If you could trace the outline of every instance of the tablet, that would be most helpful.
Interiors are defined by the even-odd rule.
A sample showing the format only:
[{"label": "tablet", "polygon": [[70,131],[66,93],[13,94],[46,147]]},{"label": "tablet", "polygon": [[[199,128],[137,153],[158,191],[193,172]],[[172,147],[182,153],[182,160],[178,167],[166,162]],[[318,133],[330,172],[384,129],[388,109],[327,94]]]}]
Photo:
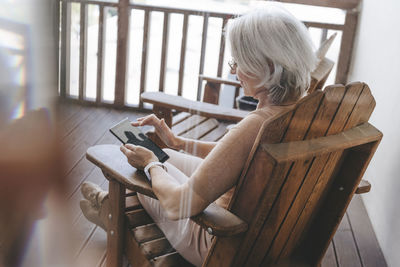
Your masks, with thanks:
[{"label": "tablet", "polygon": [[139,145],[147,148],[152,151],[156,155],[160,162],[165,162],[169,157],[162,149],[153,142],[137,127],[132,126],[128,118],[126,118],[110,128],[110,132],[124,144],[131,143],[129,144]]}]

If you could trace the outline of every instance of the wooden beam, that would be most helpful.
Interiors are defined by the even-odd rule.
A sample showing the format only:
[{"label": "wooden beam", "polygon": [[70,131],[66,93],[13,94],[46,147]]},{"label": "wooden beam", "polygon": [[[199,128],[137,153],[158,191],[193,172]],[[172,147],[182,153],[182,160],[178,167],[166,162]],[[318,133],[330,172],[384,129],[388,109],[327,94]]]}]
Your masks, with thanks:
[{"label": "wooden beam", "polygon": [[128,52],[130,16],[131,10],[129,7],[129,0],[119,0],[118,9],[118,27],[117,44],[116,67],[115,93],[114,103],[119,106],[124,106],[125,102],[126,79],[127,73]]},{"label": "wooden beam", "polygon": [[351,9],[355,8],[359,5],[360,1],[361,0],[322,0],[324,1],[318,0],[278,0],[276,1],[287,3],[301,4],[325,7],[337,8],[344,9]]}]

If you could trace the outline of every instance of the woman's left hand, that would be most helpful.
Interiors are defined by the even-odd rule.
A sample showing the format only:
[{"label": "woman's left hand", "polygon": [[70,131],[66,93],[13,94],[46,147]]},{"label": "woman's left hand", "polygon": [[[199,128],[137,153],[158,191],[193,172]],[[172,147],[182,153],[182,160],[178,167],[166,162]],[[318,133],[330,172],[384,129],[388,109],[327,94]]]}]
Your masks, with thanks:
[{"label": "woman's left hand", "polygon": [[120,147],[120,150],[124,153],[127,158],[129,164],[138,169],[139,169],[143,170],[145,166],[149,164],[151,162],[158,161],[158,159],[152,151],[146,148],[141,146],[137,146],[130,144],[125,144]]}]

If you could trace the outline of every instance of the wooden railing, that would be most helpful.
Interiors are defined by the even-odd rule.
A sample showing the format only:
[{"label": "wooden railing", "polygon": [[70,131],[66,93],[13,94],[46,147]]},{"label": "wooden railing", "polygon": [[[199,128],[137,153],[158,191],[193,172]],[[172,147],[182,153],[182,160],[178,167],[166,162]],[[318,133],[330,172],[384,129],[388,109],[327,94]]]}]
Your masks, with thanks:
[{"label": "wooden railing", "polygon": [[[167,60],[170,20],[171,14],[183,14],[182,38],[180,47],[175,49],[180,49],[179,71],[177,87],[177,95],[183,95],[183,82],[185,70],[185,59],[188,40],[188,25],[190,16],[203,16],[201,47],[199,56],[200,62],[197,74],[202,75],[204,71],[208,28],[210,18],[221,18],[222,22],[217,73],[218,78],[222,75],[225,52],[225,40],[224,29],[228,22],[235,14],[229,13],[204,11],[137,4],[132,3],[128,0],[105,1],[101,0],[57,0],[56,13],[62,16],[55,19],[61,23],[59,28],[61,32],[60,61],[59,76],[60,96],[64,98],[70,98],[69,93],[70,81],[71,3],[80,3],[80,37],[79,70],[79,88],[78,101],[83,102],[110,105],[118,107],[127,107],[126,99],[127,85],[127,69],[129,57],[129,44],[130,18],[132,10],[142,10],[144,14],[140,82],[139,96],[146,88],[147,65],[150,28],[150,13],[155,12],[162,12],[164,15],[162,35],[162,47],[159,74],[159,90],[164,92]],[[282,0],[285,2],[305,4],[343,9],[346,15],[344,24],[303,21],[307,27],[321,29],[321,42],[326,39],[328,30],[341,31],[342,35],[337,67],[335,82],[346,84],[351,58],[355,32],[359,13],[358,8],[359,0],[328,0],[324,1],[310,0]],[[118,12],[118,26],[116,60],[115,94],[113,103],[106,103],[102,98],[104,76],[105,22],[105,10],[110,7],[117,8]],[[85,87],[87,64],[87,49],[88,5],[97,5],[99,9],[97,47],[98,45],[97,64],[97,85],[96,96],[94,100],[85,98]],[[202,98],[202,79],[199,75],[197,87],[197,101]],[[142,109],[144,104],[140,101],[137,108]]]}]

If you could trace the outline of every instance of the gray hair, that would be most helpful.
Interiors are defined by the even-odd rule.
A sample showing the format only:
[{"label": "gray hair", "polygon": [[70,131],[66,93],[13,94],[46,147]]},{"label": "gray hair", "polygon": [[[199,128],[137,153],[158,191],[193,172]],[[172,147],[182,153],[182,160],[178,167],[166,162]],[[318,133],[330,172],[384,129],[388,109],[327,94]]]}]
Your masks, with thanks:
[{"label": "gray hair", "polygon": [[313,45],[306,27],[297,19],[285,9],[279,5],[269,3],[269,5],[250,12],[233,20],[228,33],[231,45],[232,55],[243,73],[249,77],[260,79],[259,87],[263,87],[267,89],[269,93],[269,99],[274,104],[283,104],[298,100],[304,93],[310,83],[310,73],[315,68],[317,60],[314,51]]}]

